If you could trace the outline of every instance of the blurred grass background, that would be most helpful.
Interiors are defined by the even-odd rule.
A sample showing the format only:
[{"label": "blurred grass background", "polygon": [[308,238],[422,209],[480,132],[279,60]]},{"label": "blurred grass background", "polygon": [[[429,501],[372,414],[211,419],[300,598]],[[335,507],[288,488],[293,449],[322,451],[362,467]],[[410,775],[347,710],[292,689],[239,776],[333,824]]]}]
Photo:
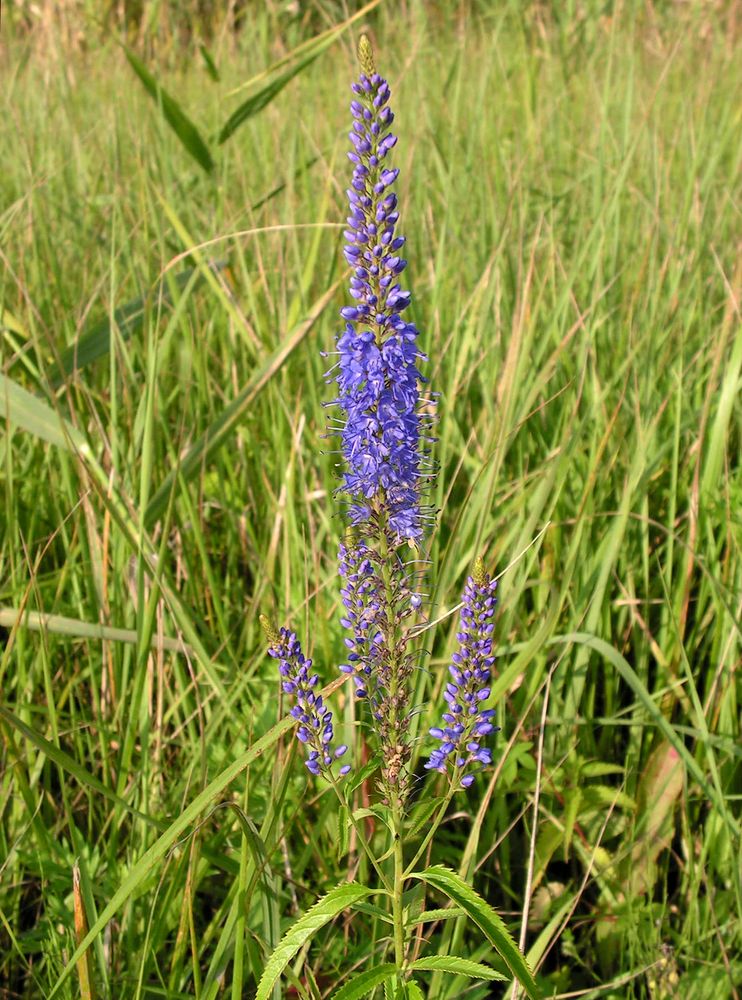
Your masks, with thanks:
[{"label": "blurred grass background", "polygon": [[[201,809],[176,848],[141,866],[144,852],[164,842],[187,805],[283,715],[278,686],[256,622],[261,611],[297,628],[328,682],[343,650],[338,617],[334,445],[323,436],[331,388],[323,381],[343,299],[347,108],[358,28],[368,26],[393,90],[408,271],[432,389],[440,394],[435,501],[441,512],[431,543],[433,617],[444,619],[425,636],[431,670],[419,672],[414,732],[424,743],[456,636],[451,610],[476,553],[501,573],[496,696],[502,726],[495,772],[460,799],[432,849],[432,859],[458,868],[504,915],[537,966],[547,996],[739,998],[741,940],[739,676],[742,597],[740,431],[740,171],[742,144],[737,4],[731,3],[382,2],[350,24],[361,3],[47,2],[3,4],[0,103],[0,406],[0,996],[47,997],[67,967],[58,996],[85,996],[81,965],[67,968],[75,944],[74,903],[91,926],[113,897],[117,910],[88,953],[87,971],[101,996],[250,996],[268,951],[290,919],[357,863],[337,851],[337,804],[306,778],[287,738],[208,800],[238,802],[259,829],[268,863],[258,880],[249,841],[232,811]],[[324,997],[350,967],[381,955],[384,929],[362,914],[309,953],[289,996]],[[421,927],[420,949],[493,959],[473,927],[455,919]],[[494,987],[432,976],[429,997],[495,997]],[[222,144],[218,136],[233,110],[257,94],[251,113]],[[354,705],[336,695],[343,726],[360,759]],[[327,48],[310,40],[343,23]],[[213,166],[202,163],[186,115]],[[132,62],[153,78],[149,95]]]}]

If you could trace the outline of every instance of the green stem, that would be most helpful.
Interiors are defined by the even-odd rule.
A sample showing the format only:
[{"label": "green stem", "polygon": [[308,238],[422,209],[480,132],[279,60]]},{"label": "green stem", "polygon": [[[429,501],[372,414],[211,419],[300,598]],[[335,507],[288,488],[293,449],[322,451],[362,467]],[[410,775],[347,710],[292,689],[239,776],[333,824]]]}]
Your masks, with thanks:
[{"label": "green stem", "polygon": [[399,802],[393,808],[394,861],[394,880],[392,901],[394,936],[395,962],[401,975],[405,958],[405,932],[403,914],[403,890],[405,878],[401,812]]},{"label": "green stem", "polygon": [[418,862],[423,855],[428,845],[435,835],[446,813],[454,794],[454,786],[451,782],[447,795],[438,812],[435,819],[424,838],[413,859],[405,871],[405,878],[409,876],[414,870]]},{"label": "green stem", "polygon": [[365,853],[375,870],[382,884],[387,892],[392,893],[392,887],[387,877],[375,857],[366,839],[358,822],[353,815],[353,808],[339,788],[336,778],[330,773],[329,779],[341,805],[347,808],[350,821],[355,831],[359,841]]}]

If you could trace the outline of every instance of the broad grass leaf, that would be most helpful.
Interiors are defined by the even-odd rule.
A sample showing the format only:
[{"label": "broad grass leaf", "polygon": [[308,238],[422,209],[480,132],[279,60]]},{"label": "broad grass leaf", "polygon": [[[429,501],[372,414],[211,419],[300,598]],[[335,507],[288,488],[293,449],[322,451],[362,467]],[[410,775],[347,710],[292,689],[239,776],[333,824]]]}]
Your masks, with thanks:
[{"label": "broad grass leaf", "polygon": [[412,963],[411,968],[416,970],[446,972],[457,975],[487,980],[493,980],[507,981],[506,977],[499,972],[483,964],[467,959],[455,956],[431,956],[422,958]]},{"label": "broad grass leaf", "polygon": [[79,958],[117,912],[149,875],[153,868],[179,840],[184,832],[197,821],[199,817],[218,795],[234,781],[236,777],[270,748],[295,725],[295,720],[290,717],[280,721],[238,758],[222,771],[183,811],[132,867],[124,880],[106,906],[102,909],[85,937],[72,954],[48,996],[48,1000],[58,996],[63,985],[72,973]]},{"label": "broad grass leaf", "polygon": [[58,766],[61,770],[75,778],[83,787],[87,786],[139,819],[157,828],[160,824],[152,817],[136,809],[104,784],[94,775],[88,771],[61,748],[52,743],[6,708],[0,705],[0,720],[21,734],[43,755]]},{"label": "broad grass leaf", "polygon": [[268,1000],[284,969],[305,943],[311,939],[317,931],[353,904],[373,894],[374,890],[354,883],[343,883],[335,887],[315,904],[291,926],[269,958],[266,964],[257,989],[255,1000]]},{"label": "broad grass leaf", "polygon": [[354,977],[333,994],[331,1000],[359,1000],[367,995],[375,988],[393,977],[397,971],[396,965],[392,963],[387,963],[365,970]]},{"label": "broad grass leaf", "polygon": [[641,779],[638,791],[637,816],[638,836],[633,845],[625,878],[626,889],[630,896],[649,891],[655,883],[657,874],[656,863],[659,854],[670,845],[674,829],[672,817],[676,804],[682,793],[685,779],[685,768],[677,750],[664,740],[655,748],[650,756]]},{"label": "broad grass leaf", "polygon": [[[50,378],[51,384],[56,388],[61,384],[65,377],[87,366],[110,351],[112,328],[116,327],[122,339],[127,340],[141,329],[146,315],[148,300],[153,300],[156,295],[163,304],[172,305],[172,293],[166,284],[160,289],[156,284],[146,295],[133,300],[115,310],[112,317],[107,317],[91,325],[76,341],[65,348],[60,357],[58,364],[52,371]],[[189,268],[172,279],[177,289],[181,292],[192,281],[194,287],[204,279],[199,268]],[[223,261],[208,265],[214,269],[223,269],[226,265]]]},{"label": "broad grass leaf", "polygon": [[541,994],[525,958],[518,948],[499,914],[455,872],[443,866],[434,866],[421,872],[413,873],[412,877],[420,879],[442,892],[459,905],[480,928],[526,991],[531,1000],[538,1000]]},{"label": "broad grass leaf", "polygon": [[6,376],[0,373],[0,421],[8,420],[10,424],[30,433],[48,443],[70,450],[76,450],[88,454],[89,447],[83,435],[60,416],[53,408]]},{"label": "broad grass leaf", "polygon": [[147,91],[159,105],[166,120],[184,147],[189,153],[208,174],[214,170],[214,162],[207,146],[197,128],[178,103],[161,85],[143,63],[128,47],[124,46],[125,56]]},{"label": "broad grass leaf", "polygon": [[589,633],[575,632],[551,638],[550,643],[572,643],[584,645],[591,648],[613,665],[621,677],[634,693],[670,744],[677,752],[688,772],[698,783],[704,793],[713,804],[734,836],[739,836],[740,828],[739,822],[712,781],[710,781],[676,730],[664,715],[655,699],[629,662],[609,643]]},{"label": "broad grass leaf", "polygon": [[277,77],[239,105],[226,121],[220,132],[217,140],[220,145],[230,138],[241,125],[266,107],[284,88],[291,80],[316,60],[333,39],[329,39],[310,55]]},{"label": "broad grass leaf", "polygon": [[186,483],[200,472],[203,466],[217,449],[222,446],[257,397],[308,334],[316,321],[333,298],[343,279],[339,279],[313,305],[307,318],[303,320],[263,363],[253,375],[247,384],[190,448],[176,469],[168,475],[150,501],[144,513],[145,524],[151,524],[165,511],[172,491],[179,479]]}]

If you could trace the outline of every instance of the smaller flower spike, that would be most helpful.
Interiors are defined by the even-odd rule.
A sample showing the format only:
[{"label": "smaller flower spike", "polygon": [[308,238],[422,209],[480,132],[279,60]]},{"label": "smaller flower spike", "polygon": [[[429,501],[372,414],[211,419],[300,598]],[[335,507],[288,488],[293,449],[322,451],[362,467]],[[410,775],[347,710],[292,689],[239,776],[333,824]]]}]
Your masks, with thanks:
[{"label": "smaller flower spike", "polygon": [[472,765],[480,764],[479,770],[492,763],[491,750],[483,745],[483,739],[499,729],[493,725],[495,710],[481,707],[490,695],[491,668],[494,662],[492,639],[496,583],[487,573],[482,560],[478,558],[465,588],[460,619],[460,630],[457,634],[459,648],[453,655],[453,662],[449,669],[452,679],[443,693],[449,709],[443,714],[441,725],[430,730],[432,736],[441,742],[433,751],[424,767],[446,773],[452,770],[454,778],[458,778],[462,787],[467,788],[473,783]]},{"label": "smaller flower spike", "polygon": [[[312,774],[329,776],[330,767],[335,759],[344,755],[348,748],[343,744],[333,751],[332,745],[333,735],[332,712],[325,706],[322,696],[314,691],[319,683],[318,675],[311,672],[312,660],[304,657],[299,641],[295,633],[283,627],[278,630],[261,614],[260,620],[269,644],[268,652],[270,656],[279,660],[279,668],[284,692],[295,697],[296,703],[290,713],[299,723],[296,732],[297,737],[305,746],[307,753],[306,767]],[[350,765],[344,765],[339,772],[341,776],[347,774],[351,769]]]}]

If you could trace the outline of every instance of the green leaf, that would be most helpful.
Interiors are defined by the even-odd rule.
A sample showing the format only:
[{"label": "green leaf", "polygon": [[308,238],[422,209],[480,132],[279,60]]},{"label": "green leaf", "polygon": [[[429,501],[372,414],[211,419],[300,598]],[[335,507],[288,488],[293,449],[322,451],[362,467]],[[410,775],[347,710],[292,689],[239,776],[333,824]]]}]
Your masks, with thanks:
[{"label": "green leaf", "polygon": [[405,994],[406,1000],[425,1000],[424,994],[416,981],[411,980],[406,983],[405,990]]},{"label": "green leaf", "polygon": [[350,796],[359,786],[378,770],[382,763],[382,759],[381,755],[375,755],[361,768],[357,771],[353,772],[346,780],[345,787],[346,796]]},{"label": "green leaf", "polygon": [[386,963],[362,972],[355,976],[332,995],[332,1000],[357,1000],[368,995],[376,986],[380,985],[395,975],[397,971],[395,963]]},{"label": "green leaf", "polygon": [[[160,287],[159,283],[152,287],[146,295],[129,302],[115,310],[112,317],[107,317],[90,326],[85,332],[62,352],[58,365],[54,368],[50,376],[51,383],[55,388],[59,386],[66,376],[81,369],[109,352],[111,341],[112,328],[116,327],[122,339],[127,340],[142,327],[147,309],[147,303],[157,295],[163,304],[172,305],[172,294],[167,285]],[[172,278],[177,289],[182,291],[192,280],[194,287],[204,279],[200,268],[190,268]],[[227,264],[219,262],[208,265],[214,270],[224,268]]]},{"label": "green leaf", "polygon": [[657,877],[656,861],[660,853],[669,847],[673,833],[673,812],[684,787],[685,771],[682,760],[676,750],[666,741],[662,741],[653,751],[647,763],[639,785],[637,800],[637,834],[628,860],[625,881],[627,892],[632,895],[650,891]]},{"label": "green leaf", "polygon": [[209,51],[202,42],[199,46],[199,50],[205,64],[208,73],[212,80],[216,82],[220,82],[220,75],[214,59]]},{"label": "green leaf", "polygon": [[279,370],[287,359],[309,333],[316,321],[333,298],[343,279],[339,279],[313,305],[309,314],[275,350],[256,371],[246,385],[190,448],[176,469],[169,474],[150,501],[144,513],[145,524],[149,524],[156,520],[167,507],[171,492],[179,479],[186,483],[199,473],[214,452],[223,445],[253,402]]},{"label": "green leaf", "polygon": [[48,996],[48,1000],[58,995],[61,988],[74,970],[75,964],[120,908],[146,878],[154,867],[178,841],[181,836],[198,818],[217,796],[234,781],[236,777],[269,749],[295,725],[295,720],[290,717],[280,721],[216,777],[173,822],[142,856],[133,865],[126,877],[90,928],[87,934],[70,957]]},{"label": "green leaf", "polygon": [[426,923],[452,919],[460,917],[464,915],[464,911],[458,907],[450,907],[443,909],[433,909],[422,912],[419,916],[409,922],[409,926],[413,926]]},{"label": "green leaf", "polygon": [[740,826],[735,816],[728,810],[722,797],[702,769],[676,730],[664,715],[660,707],[628,661],[613,647],[605,641],[589,633],[577,632],[551,638],[550,643],[571,643],[588,646],[610,662],[637,697],[660,730],[682,759],[688,771],[698,783],[707,797],[711,800],[730,830],[735,836],[739,836]]},{"label": "green leaf", "polygon": [[12,426],[16,426],[51,444],[70,450],[76,450],[86,455],[90,452],[89,446],[83,435],[57,413],[53,408],[6,376],[0,373],[0,421],[7,420]]},{"label": "green leaf", "polygon": [[338,862],[347,855],[349,848],[349,833],[350,821],[349,810],[346,805],[341,805],[338,812],[337,822],[338,826],[337,853]]},{"label": "green leaf", "polygon": [[317,931],[354,903],[373,894],[374,890],[354,883],[342,883],[331,890],[292,925],[271,955],[265,967],[258,986],[255,1000],[268,1000],[284,969],[305,943],[311,939]]},{"label": "green leaf", "polygon": [[506,977],[487,966],[477,962],[455,956],[431,956],[419,959],[411,964],[412,969],[424,971],[445,972],[477,979],[507,981]]},{"label": "green leaf", "polygon": [[148,92],[159,105],[166,120],[184,147],[208,174],[214,170],[214,162],[207,146],[195,125],[177,102],[161,85],[136,55],[128,47],[123,46],[128,61]]},{"label": "green leaf", "polygon": [[525,958],[518,948],[499,914],[455,872],[443,866],[434,866],[418,873],[413,873],[411,877],[420,879],[441,891],[462,908],[467,914],[480,928],[514,975],[525,989],[531,1000],[539,1000],[541,994]]},{"label": "green leaf", "polygon": [[65,772],[73,776],[81,785],[89,787],[138,818],[156,827],[160,824],[155,819],[139,811],[105,785],[60,748],[51,742],[0,704],[0,720],[20,733],[41,753]]},{"label": "green leaf", "polygon": [[218,140],[219,145],[223,144],[243,123],[266,107],[281,91],[291,80],[318,58],[321,53],[334,39],[329,39],[307,57],[263,87],[241,104],[229,117],[219,133]]}]

